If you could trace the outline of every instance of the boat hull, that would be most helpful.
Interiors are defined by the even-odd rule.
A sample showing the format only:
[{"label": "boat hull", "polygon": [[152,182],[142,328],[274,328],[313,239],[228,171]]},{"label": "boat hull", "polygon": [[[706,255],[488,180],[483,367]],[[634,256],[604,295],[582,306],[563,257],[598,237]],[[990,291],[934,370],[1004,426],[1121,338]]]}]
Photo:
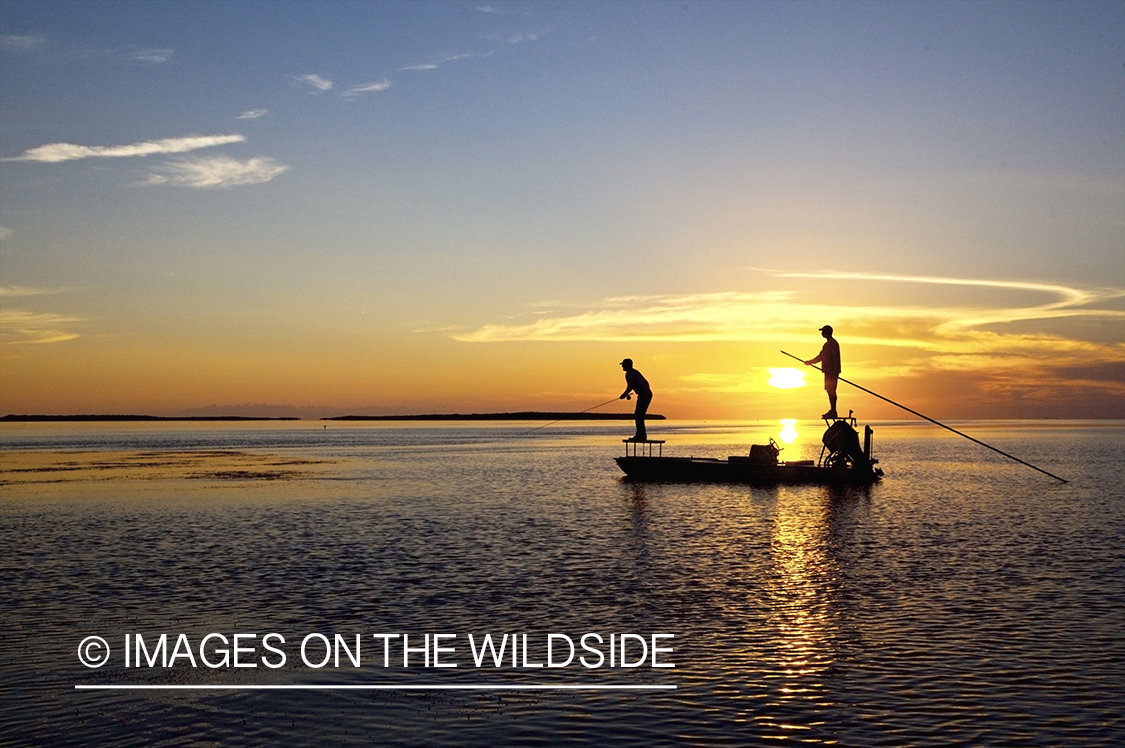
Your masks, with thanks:
[{"label": "boat hull", "polygon": [[627,456],[614,459],[630,481],[698,483],[703,482],[757,484],[761,485],[814,483],[863,485],[877,482],[880,476],[876,471],[859,469],[852,467],[822,467],[808,462],[767,464],[753,462],[744,457],[732,457],[725,460],[710,458]]}]

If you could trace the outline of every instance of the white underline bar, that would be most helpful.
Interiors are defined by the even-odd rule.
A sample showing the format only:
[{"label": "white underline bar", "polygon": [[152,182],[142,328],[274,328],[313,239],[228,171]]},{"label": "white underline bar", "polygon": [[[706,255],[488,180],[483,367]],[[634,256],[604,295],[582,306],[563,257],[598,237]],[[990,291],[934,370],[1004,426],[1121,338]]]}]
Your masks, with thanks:
[{"label": "white underline bar", "polygon": [[463,685],[396,685],[392,684],[342,685],[313,684],[305,685],[108,685],[96,684],[90,685],[77,684],[73,687],[77,690],[481,690],[504,691],[553,690],[676,690],[677,685],[615,685],[545,684],[511,685],[467,684]]}]

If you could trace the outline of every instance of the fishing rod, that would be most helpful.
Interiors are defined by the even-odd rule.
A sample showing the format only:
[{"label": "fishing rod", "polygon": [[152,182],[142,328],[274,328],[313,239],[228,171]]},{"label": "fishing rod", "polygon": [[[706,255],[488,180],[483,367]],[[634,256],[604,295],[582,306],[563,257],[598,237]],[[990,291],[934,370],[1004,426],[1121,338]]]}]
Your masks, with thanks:
[{"label": "fishing rod", "polygon": [[[521,434],[525,436],[538,430],[559,422],[566,419],[560,418],[532,429]],[[580,414],[602,407],[616,401],[621,398],[614,398],[612,399],[578,412]]]},{"label": "fishing rod", "polygon": [[[1067,483],[1068,481],[999,449],[994,447],[938,421],[881,395],[843,378],[838,376],[838,379],[891,404],[974,442],[1002,455],[1051,477],[1063,483]],[[805,363],[803,359],[781,350],[784,355]],[[820,367],[810,364],[806,364],[818,370],[823,371]]]}]

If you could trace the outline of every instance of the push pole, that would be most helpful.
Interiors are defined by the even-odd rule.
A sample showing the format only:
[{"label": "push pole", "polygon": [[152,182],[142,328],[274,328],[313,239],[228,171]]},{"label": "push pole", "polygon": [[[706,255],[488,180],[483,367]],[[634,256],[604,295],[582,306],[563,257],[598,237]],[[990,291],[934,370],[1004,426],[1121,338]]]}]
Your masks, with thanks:
[{"label": "push pole", "polygon": [[[968,435],[923,414],[841,377],[838,379],[891,404],[974,442],[1002,455],[1051,477],[1063,483],[1069,482],[1062,478]],[[780,352],[803,363],[804,360],[784,351]],[[813,364],[806,364],[818,370],[824,371]]]}]

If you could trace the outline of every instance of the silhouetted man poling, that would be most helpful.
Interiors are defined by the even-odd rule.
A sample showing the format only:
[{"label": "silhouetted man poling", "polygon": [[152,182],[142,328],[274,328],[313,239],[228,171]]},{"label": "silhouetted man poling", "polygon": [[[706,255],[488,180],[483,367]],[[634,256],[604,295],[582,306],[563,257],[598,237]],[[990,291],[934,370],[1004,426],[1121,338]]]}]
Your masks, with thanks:
[{"label": "silhouetted man poling", "polygon": [[633,363],[631,359],[626,358],[620,364],[625,373],[627,388],[618,399],[627,399],[632,391],[638,395],[635,410],[636,434],[630,439],[634,441],[647,441],[647,435],[645,423],[645,416],[653,395],[648,382],[639,371],[633,368]]},{"label": "silhouetted man poling", "polygon": [[833,327],[826,325],[819,330],[826,340],[818,356],[812,360],[803,361],[807,365],[820,363],[824,376],[824,388],[827,393],[830,405],[830,410],[821,417],[827,419],[837,419],[837,388],[838,378],[842,370],[839,344],[833,337]]}]

